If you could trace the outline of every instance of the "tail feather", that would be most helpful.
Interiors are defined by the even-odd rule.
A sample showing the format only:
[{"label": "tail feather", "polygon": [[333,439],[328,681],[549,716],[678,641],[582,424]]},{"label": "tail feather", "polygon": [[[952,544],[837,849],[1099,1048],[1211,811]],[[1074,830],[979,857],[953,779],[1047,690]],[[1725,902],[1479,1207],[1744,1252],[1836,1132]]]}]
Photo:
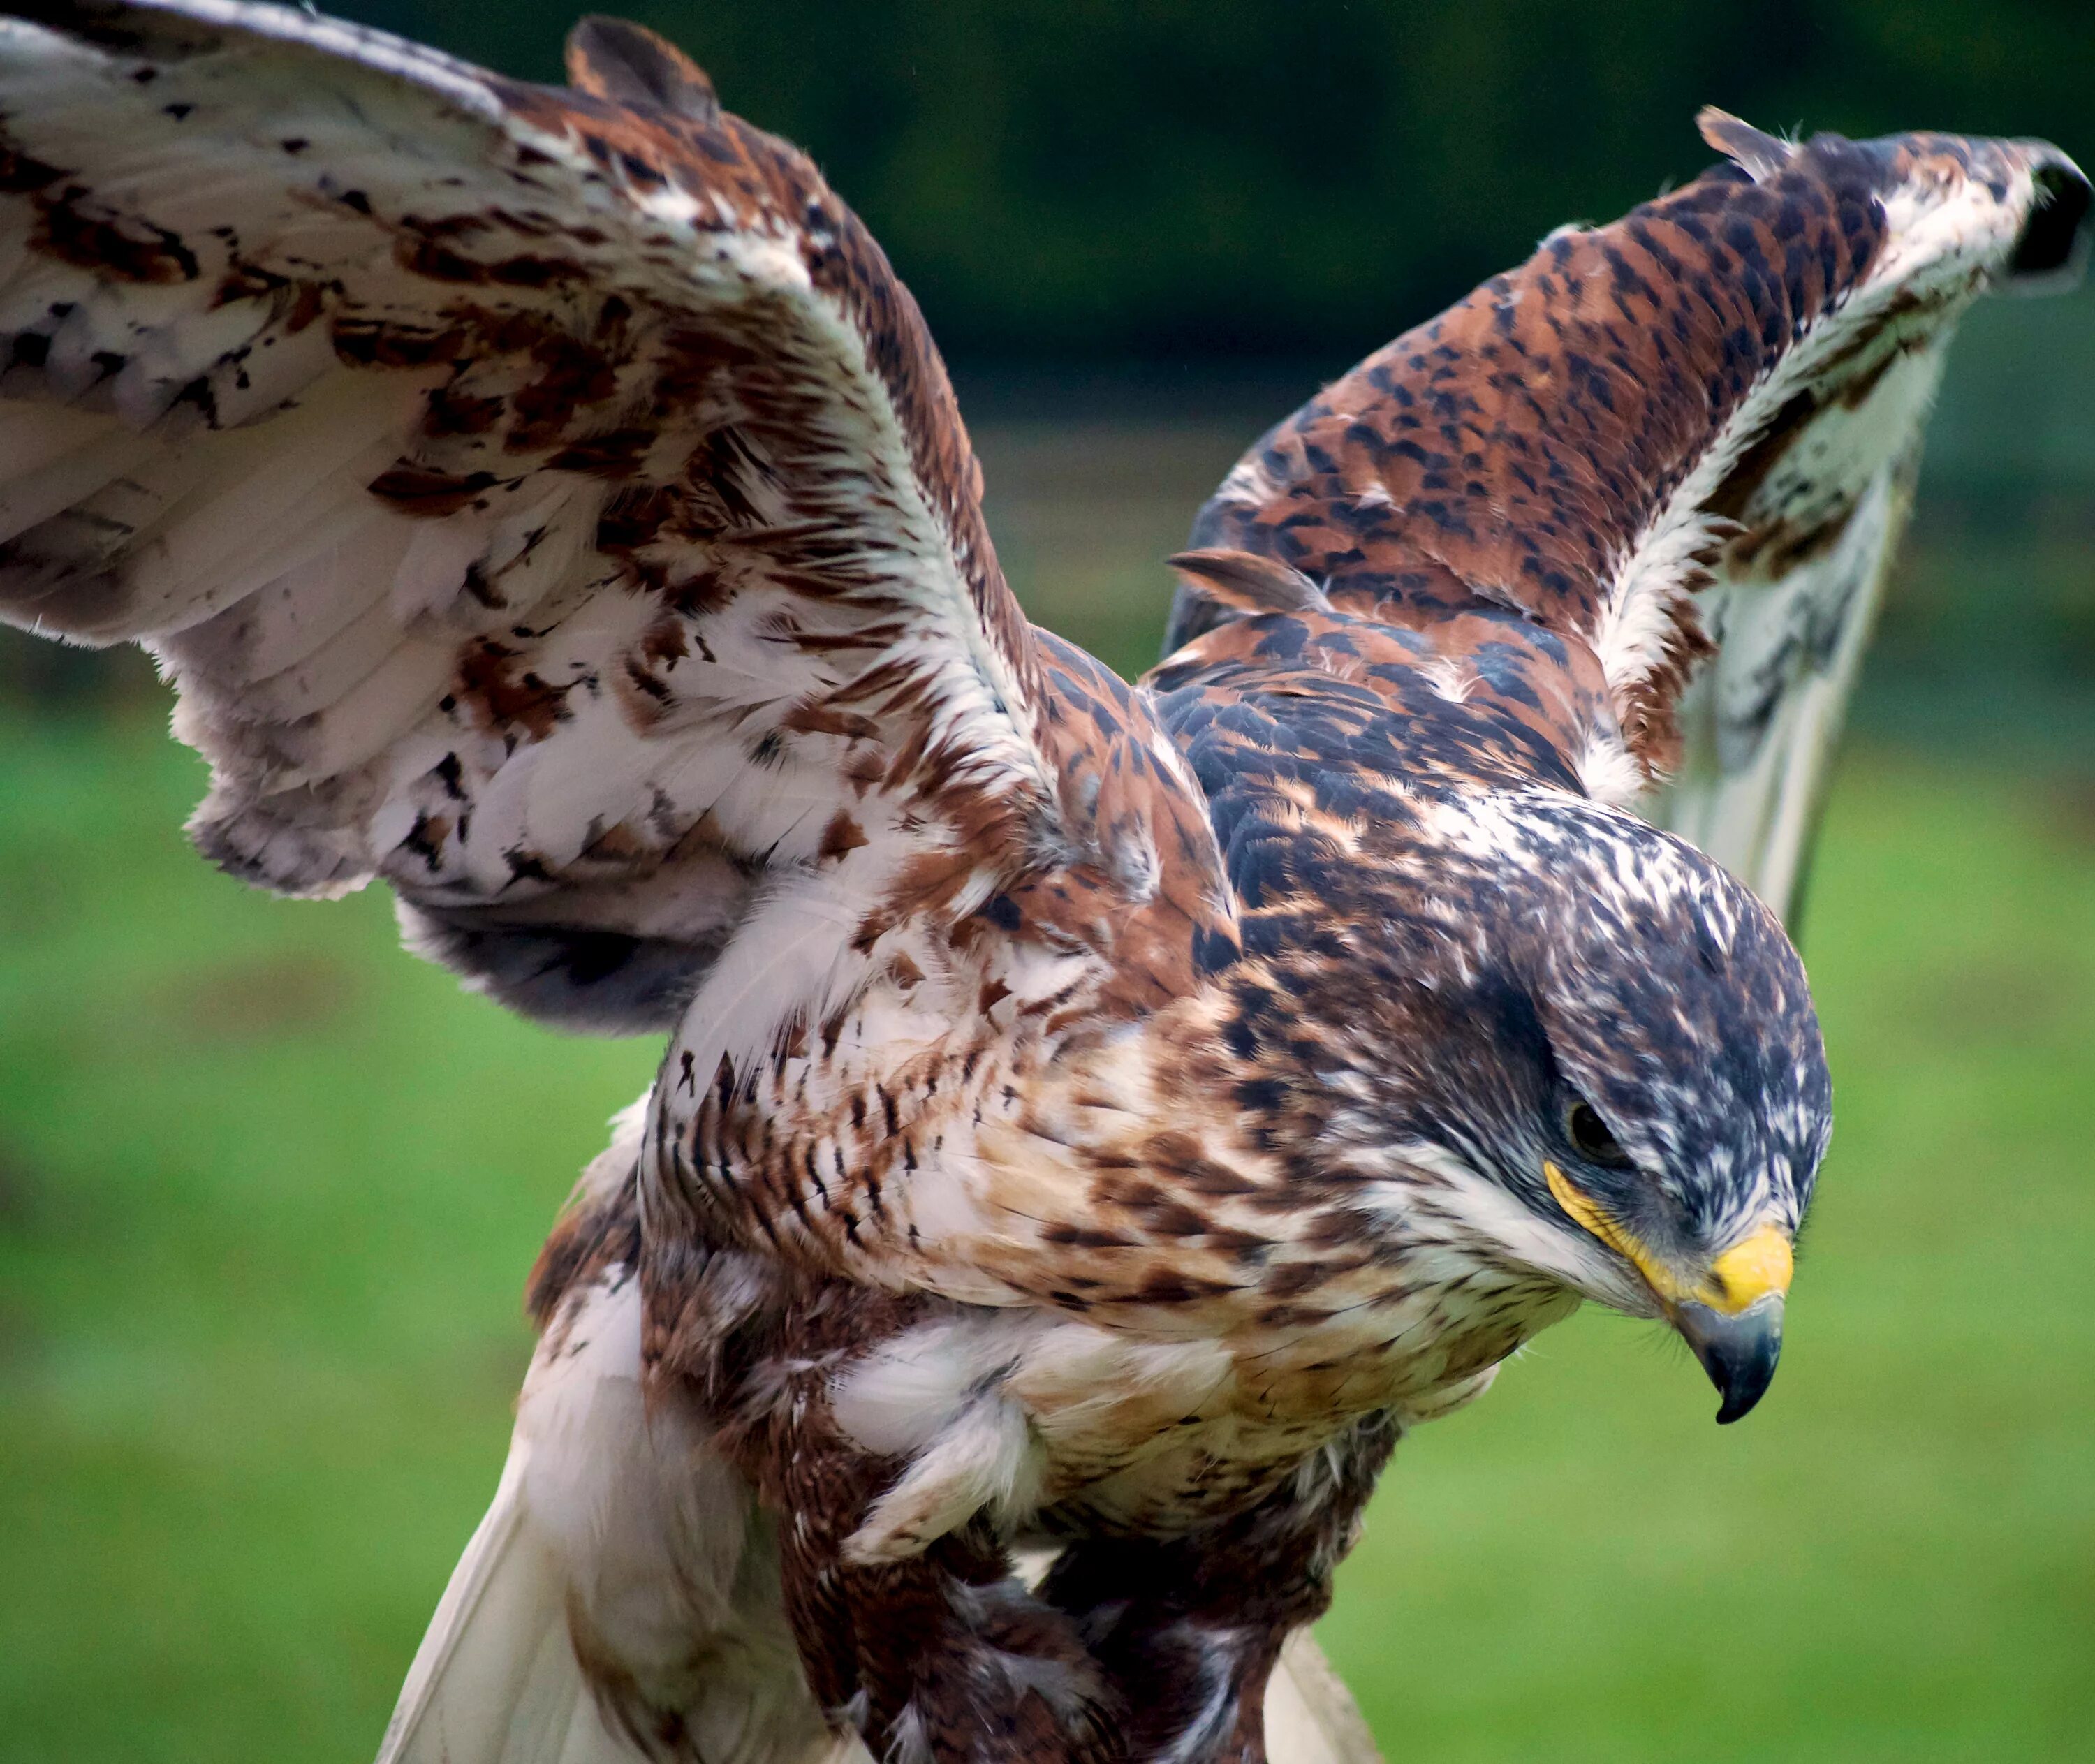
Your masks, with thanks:
[{"label": "tail feather", "polygon": [[1382,1756],[1353,1698],[1308,1631],[1296,1632],[1285,1645],[1268,1687],[1265,1705],[1266,1741],[1270,1764],[1382,1764]]},{"label": "tail feather", "polygon": [[566,1631],[565,1575],[554,1550],[531,1524],[525,1498],[529,1443],[520,1437],[513,1446],[496,1495],[450,1581],[412,1665],[380,1752],[377,1764],[631,1764],[635,1754],[603,1731]]},{"label": "tail feather", "polygon": [[844,1764],[803,1682],[778,1601],[769,1535],[754,1518],[746,1490],[684,1417],[650,1414],[641,1395],[638,1284],[614,1265],[572,1294],[542,1340],[520,1400],[512,1451],[494,1500],[455,1570],[410,1670],[377,1764]]}]

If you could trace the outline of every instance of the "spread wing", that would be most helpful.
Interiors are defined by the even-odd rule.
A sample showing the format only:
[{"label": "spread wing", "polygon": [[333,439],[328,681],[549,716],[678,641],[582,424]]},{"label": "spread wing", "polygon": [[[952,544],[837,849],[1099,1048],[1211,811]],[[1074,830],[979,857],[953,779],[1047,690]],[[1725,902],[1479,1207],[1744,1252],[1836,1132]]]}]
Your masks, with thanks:
[{"label": "spread wing", "polygon": [[822,878],[821,913],[859,909],[908,865],[993,873],[1056,814],[1041,660],[982,527],[978,468],[917,307],[861,226],[797,152],[720,111],[702,73],[648,33],[599,21],[578,33],[571,92],[513,84],[373,32],[276,7],[185,1],[14,7],[0,38],[0,617],[78,643],[142,642],[178,686],[177,730],[213,767],[194,837],[225,868],[279,892],[329,895],[381,878],[397,890],[409,939],[526,1012],[594,1028],[667,1026],[743,924],[791,878]]},{"label": "spread wing", "polygon": [[[1951,329],[1969,302],[1997,281],[2055,280],[2083,255],[2088,186],[2069,160],[2047,145],[1916,134],[1863,143],[1824,135],[1794,146],[1707,111],[1705,134],[1734,160],[1605,228],[1553,233],[1529,262],[1362,363],[1248,453],[1196,522],[1194,545],[1275,560],[1338,603],[1431,635],[1473,612],[1516,613],[1605,677],[1600,721],[1575,732],[1566,764],[1594,794],[1644,805],[1744,877],[1779,912],[1792,909],[1821,783],[1910,496],[1922,429]],[[1174,648],[1248,605],[1240,586],[1181,590],[1169,644]],[[1532,696],[1533,682],[1469,660],[1474,692]]]}]

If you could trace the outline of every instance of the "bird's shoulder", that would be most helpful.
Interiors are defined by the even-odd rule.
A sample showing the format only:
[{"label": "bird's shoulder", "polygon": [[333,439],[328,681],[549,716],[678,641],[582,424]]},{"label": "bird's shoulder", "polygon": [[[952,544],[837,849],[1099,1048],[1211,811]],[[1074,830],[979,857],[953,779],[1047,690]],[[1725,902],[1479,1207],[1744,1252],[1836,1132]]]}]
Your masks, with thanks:
[{"label": "bird's shoulder", "polygon": [[1236,890],[1249,905],[1258,891],[1236,869],[1240,843],[1291,829],[1328,838],[1340,824],[1369,840],[1411,819],[1405,802],[1419,794],[1537,786],[1605,798],[1616,781],[1593,775],[1598,756],[1589,738],[1607,687],[1591,651],[1513,610],[1470,595],[1427,616],[1400,603],[1355,603],[1357,595],[1342,591],[1326,607],[1236,619],[1211,629],[1169,657],[1147,677],[1163,722],[1200,779]]},{"label": "bird's shoulder", "polygon": [[[1033,631],[1039,667],[1033,716],[1052,799],[1017,852],[993,829],[973,837],[964,814],[892,869],[884,890],[843,908],[829,970],[810,990],[818,1001],[763,1034],[695,1013],[673,1046],[658,1086],[647,1180],[692,1214],[691,1224],[799,1265],[987,1302],[1043,1295],[1052,1277],[981,1252],[984,1245],[1043,1242],[1077,1217],[1102,1160],[1122,1169],[1142,1165],[1161,1110],[1145,1074],[1185,1012],[1239,956],[1235,907],[1204,797],[1150,694],[1048,632]],[[935,753],[926,768],[934,795],[946,788]],[[1039,1202],[1013,1200],[1013,1182]]]}]

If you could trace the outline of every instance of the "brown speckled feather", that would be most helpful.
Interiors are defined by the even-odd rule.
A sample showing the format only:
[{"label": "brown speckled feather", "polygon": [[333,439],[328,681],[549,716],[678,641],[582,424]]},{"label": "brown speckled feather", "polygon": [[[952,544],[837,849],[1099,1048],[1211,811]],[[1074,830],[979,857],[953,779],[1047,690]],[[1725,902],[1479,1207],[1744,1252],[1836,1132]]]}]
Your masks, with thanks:
[{"label": "brown speckled feather", "polygon": [[[1869,143],[1821,135],[1794,148],[1710,111],[1705,133],[1739,159],[1598,229],[1560,229],[1527,261],[1368,358],[1248,452],[1195,525],[1195,543],[1266,555],[1317,581],[1339,608],[1426,628],[1479,607],[1508,609],[1597,656],[1609,681],[1616,726],[1583,730],[1566,759],[1615,774],[1601,793],[1625,796],[1679,761],[1679,695],[1724,622],[1696,601],[1713,584],[1782,576],[1839,544],[1883,470],[1908,463],[1949,329],[1971,298],[1997,277],[2035,180],[2041,202],[2054,182],[2070,207],[2078,173],[2047,146],[1918,134]],[[1173,646],[1216,624],[1217,611],[1181,593]],[[1624,745],[1636,773],[1602,767],[1599,751]],[[1872,571],[1890,546],[1870,547]]]},{"label": "brown speckled feather", "polygon": [[[658,1082],[587,1174],[533,1283],[541,1335],[502,1487],[416,1661],[382,1758],[797,1764],[859,1746],[894,1764],[1260,1764],[1282,1641],[1321,1612],[1375,1476],[1400,1432],[1476,1396],[1508,1353],[1586,1296],[1650,1317],[1728,1300],[1727,1257],[1795,1235],[1829,1130],[1828,1080],[1802,970],[1772,916],[1706,858],[1620,809],[1671,756],[1682,682],[1723,637],[1714,725],[1736,747],[1787,703],[1785,629],[1845,608],[1885,547],[1945,327],[1981,285],[2071,243],[2031,217],[2076,187],[2052,149],[1929,137],[1789,146],[1721,118],[1709,130],[1739,162],[1605,229],[1570,233],[1343,379],[1248,455],[1200,520],[1171,659],[1139,686],[1026,622],[996,565],[975,460],[921,315],[867,233],[801,155],[726,112],[697,67],[638,26],[586,20],[563,91],[503,80],[356,26],[233,0],[84,0],[0,19],[0,616],[61,638],[146,644],[175,681],[177,730],[213,766],[196,839],[236,874],[288,894],[390,885],[410,943],[523,1012],[586,1027],[668,1032]],[[1015,1550],[1055,1557],[1030,1584]]]}]

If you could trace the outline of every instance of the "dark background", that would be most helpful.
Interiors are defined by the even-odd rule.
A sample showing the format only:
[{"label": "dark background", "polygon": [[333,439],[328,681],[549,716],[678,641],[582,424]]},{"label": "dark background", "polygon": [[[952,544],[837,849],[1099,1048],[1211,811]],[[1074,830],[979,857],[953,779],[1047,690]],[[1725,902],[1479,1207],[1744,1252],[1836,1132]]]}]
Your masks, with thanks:
[{"label": "dark background", "polygon": [[[1678,0],[1463,0],[1415,5],[1328,0],[723,0],[631,7],[709,71],[728,108],[805,146],[887,246],[949,352],[963,361],[1185,362],[1279,355],[1342,366],[1509,261],[1566,219],[1606,219],[1709,162],[1691,119],[1706,101],[1767,127],[1870,134],[1915,127],[2071,138],[2088,132],[2095,94],[2095,6],[2026,0],[1849,0],[1844,4],[1684,5]],[[523,76],[556,81],[572,0],[367,0],[340,10]]]},{"label": "dark background", "polygon": [[[2095,293],[1982,304],[1953,349],[1919,498],[1819,848],[1806,950],[1835,1076],[1839,1126],[1801,1264],[1782,1377],[1745,1426],[1716,1430],[1707,1383],[1668,1337],[1590,1312],[1540,1338],[1479,1405],[1405,1442],[1322,1631],[1395,1764],[2082,1764],[2095,1722]],[[0,1761],[233,1764],[368,1759],[423,1625],[497,1478],[529,1344],[517,1295],[560,1197],[655,1066],[655,1044],[567,1040],[519,1023],[399,952],[382,891],[329,907],[265,899],[197,863],[179,833],[203,769],[165,737],[168,696],[140,657],[65,651],[0,631]],[[720,3],[641,9],[711,70],[729,107],[808,146],[886,245],[956,364],[1004,563],[1030,612],[1132,673],[1154,658],[1170,586],[1160,562],[1237,452],[1325,378],[1574,219],[1604,220],[1708,163],[1692,118],[1714,101],[1762,126],[2045,133],[2095,164],[2095,4],[1849,0],[1831,5],[1100,3]],[[552,78],[572,0],[396,0],[346,9],[516,73]]]}]

